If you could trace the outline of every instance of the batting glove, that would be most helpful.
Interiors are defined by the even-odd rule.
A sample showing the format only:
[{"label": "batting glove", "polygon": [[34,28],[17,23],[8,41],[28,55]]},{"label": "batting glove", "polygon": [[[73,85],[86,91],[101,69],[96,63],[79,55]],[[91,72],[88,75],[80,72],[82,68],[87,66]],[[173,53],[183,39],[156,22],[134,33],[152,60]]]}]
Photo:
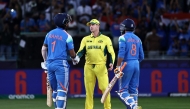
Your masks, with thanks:
[{"label": "batting glove", "polygon": [[75,65],[79,63],[80,59],[78,55],[77,54],[75,58],[71,58],[73,63],[73,65]]},{"label": "batting glove", "polygon": [[114,68],[114,73],[117,74],[120,72],[120,66],[116,66],[115,70]]},{"label": "batting glove", "polygon": [[46,62],[41,62],[41,66],[42,68],[45,72],[46,74],[47,72]]},{"label": "batting glove", "polygon": [[123,77],[124,73],[120,71],[116,74],[115,75],[118,79]]}]

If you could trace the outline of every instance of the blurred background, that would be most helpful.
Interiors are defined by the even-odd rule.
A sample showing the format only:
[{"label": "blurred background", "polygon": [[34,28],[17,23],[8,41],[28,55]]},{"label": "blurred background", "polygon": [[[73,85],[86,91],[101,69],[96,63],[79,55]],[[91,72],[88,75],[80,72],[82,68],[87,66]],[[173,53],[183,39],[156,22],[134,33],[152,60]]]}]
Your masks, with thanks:
[{"label": "blurred background", "polygon": [[[82,38],[86,35],[90,34],[89,27],[85,26],[87,22],[94,18],[98,19],[100,22],[100,31],[111,38],[114,46],[115,53],[117,54],[118,48],[118,37],[120,36],[119,25],[124,19],[129,18],[133,19],[136,24],[136,30],[133,32],[142,40],[145,56],[145,60],[141,62],[141,71],[139,92],[139,96],[190,96],[190,26],[190,0],[0,0],[0,79],[0,95],[21,94],[33,94],[42,95],[46,94],[46,88],[45,79],[46,75],[41,68],[40,64],[43,60],[41,54],[41,48],[46,34],[52,29],[56,27],[52,21],[55,14],[65,12],[72,16],[72,20],[66,30],[72,35],[74,42],[75,50],[78,51]],[[69,61],[71,65],[70,74],[70,89],[69,94],[72,96],[84,96],[85,92],[83,82],[83,76],[84,56],[78,66],[73,66],[71,62]],[[95,95],[99,96],[101,93],[96,87]],[[113,77],[113,72],[108,76]],[[117,90],[117,84],[113,90]]]},{"label": "blurred background", "polygon": [[[136,29],[134,32],[139,36],[142,41],[146,59],[154,59],[162,60],[169,59],[174,60],[183,59],[187,60],[190,56],[190,13],[190,0],[116,0],[118,1],[112,0],[44,0],[0,0],[0,47],[0,61],[4,62],[9,61],[13,61],[15,62],[14,66],[1,66],[1,68],[7,68],[11,67],[16,68],[40,68],[40,64],[34,64],[42,61],[41,53],[40,50],[43,43],[44,38],[47,32],[56,27],[52,20],[55,14],[65,12],[71,15],[72,19],[67,30],[73,37],[75,46],[75,50],[77,51],[79,47],[81,39],[86,35],[90,34],[89,27],[86,26],[86,22],[90,21],[90,19],[95,18],[100,21],[100,29],[102,33],[109,36],[112,40],[116,54],[118,50],[118,37],[120,36],[119,25],[124,19],[129,18],[133,19],[136,24]],[[83,66],[83,62],[79,65]]]}]

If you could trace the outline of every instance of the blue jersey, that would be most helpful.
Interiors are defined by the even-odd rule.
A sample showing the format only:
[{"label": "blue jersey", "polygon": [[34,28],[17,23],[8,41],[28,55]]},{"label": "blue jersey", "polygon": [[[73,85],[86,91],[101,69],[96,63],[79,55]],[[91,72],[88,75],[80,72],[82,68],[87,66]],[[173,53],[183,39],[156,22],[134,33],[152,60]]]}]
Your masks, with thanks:
[{"label": "blue jersey", "polygon": [[47,34],[45,38],[44,43],[45,44],[48,46],[48,52],[47,61],[52,60],[56,60],[58,59],[63,60],[67,60],[67,51],[73,49],[74,49],[73,40],[71,36],[64,30],[60,28],[55,28],[57,29],[52,30]]},{"label": "blue jersey", "polygon": [[142,43],[139,37],[137,36],[132,32],[128,32],[123,35],[119,37],[119,48],[118,57],[120,58],[124,58],[123,62],[124,61],[131,60],[137,60],[142,61],[144,58],[144,54],[143,50]]}]

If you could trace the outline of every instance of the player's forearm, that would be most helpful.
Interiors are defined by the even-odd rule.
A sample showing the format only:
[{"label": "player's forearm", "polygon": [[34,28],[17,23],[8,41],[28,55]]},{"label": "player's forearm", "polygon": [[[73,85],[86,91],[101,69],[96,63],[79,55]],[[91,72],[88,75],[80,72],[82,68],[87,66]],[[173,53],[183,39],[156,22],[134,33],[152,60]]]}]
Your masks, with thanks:
[{"label": "player's forearm", "polygon": [[70,53],[71,58],[75,58],[76,57],[76,53],[75,53],[74,49],[70,49],[72,50],[69,50],[69,55]]},{"label": "player's forearm", "polygon": [[86,48],[84,47],[80,47],[80,48],[77,53],[77,54],[80,58],[85,54],[86,50]]},{"label": "player's forearm", "polygon": [[80,59],[85,53],[86,51],[86,46],[85,42],[86,42],[85,38],[83,38],[80,45],[78,52],[76,53],[78,57],[79,55]]},{"label": "player's forearm", "polygon": [[42,45],[41,53],[44,60],[45,62],[47,59],[47,47],[43,46]]},{"label": "player's forearm", "polygon": [[123,60],[123,58],[118,57],[117,64],[117,66],[120,66]]},{"label": "player's forearm", "polygon": [[115,52],[111,53],[111,59],[110,63],[114,64],[115,60],[115,53],[113,53]]},{"label": "player's forearm", "polygon": [[[108,51],[111,56],[110,63],[114,64],[115,60],[115,53],[113,47],[108,45]],[[110,43],[110,45],[111,45],[111,44]]]}]

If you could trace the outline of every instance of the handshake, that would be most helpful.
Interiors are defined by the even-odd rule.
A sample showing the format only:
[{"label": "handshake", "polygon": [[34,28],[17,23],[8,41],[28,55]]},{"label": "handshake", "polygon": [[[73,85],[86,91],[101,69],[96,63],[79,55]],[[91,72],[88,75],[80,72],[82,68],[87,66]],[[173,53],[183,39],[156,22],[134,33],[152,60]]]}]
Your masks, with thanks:
[{"label": "handshake", "polygon": [[78,55],[77,54],[75,58],[71,58],[71,59],[73,63],[73,65],[75,65],[79,63],[80,59]]}]

